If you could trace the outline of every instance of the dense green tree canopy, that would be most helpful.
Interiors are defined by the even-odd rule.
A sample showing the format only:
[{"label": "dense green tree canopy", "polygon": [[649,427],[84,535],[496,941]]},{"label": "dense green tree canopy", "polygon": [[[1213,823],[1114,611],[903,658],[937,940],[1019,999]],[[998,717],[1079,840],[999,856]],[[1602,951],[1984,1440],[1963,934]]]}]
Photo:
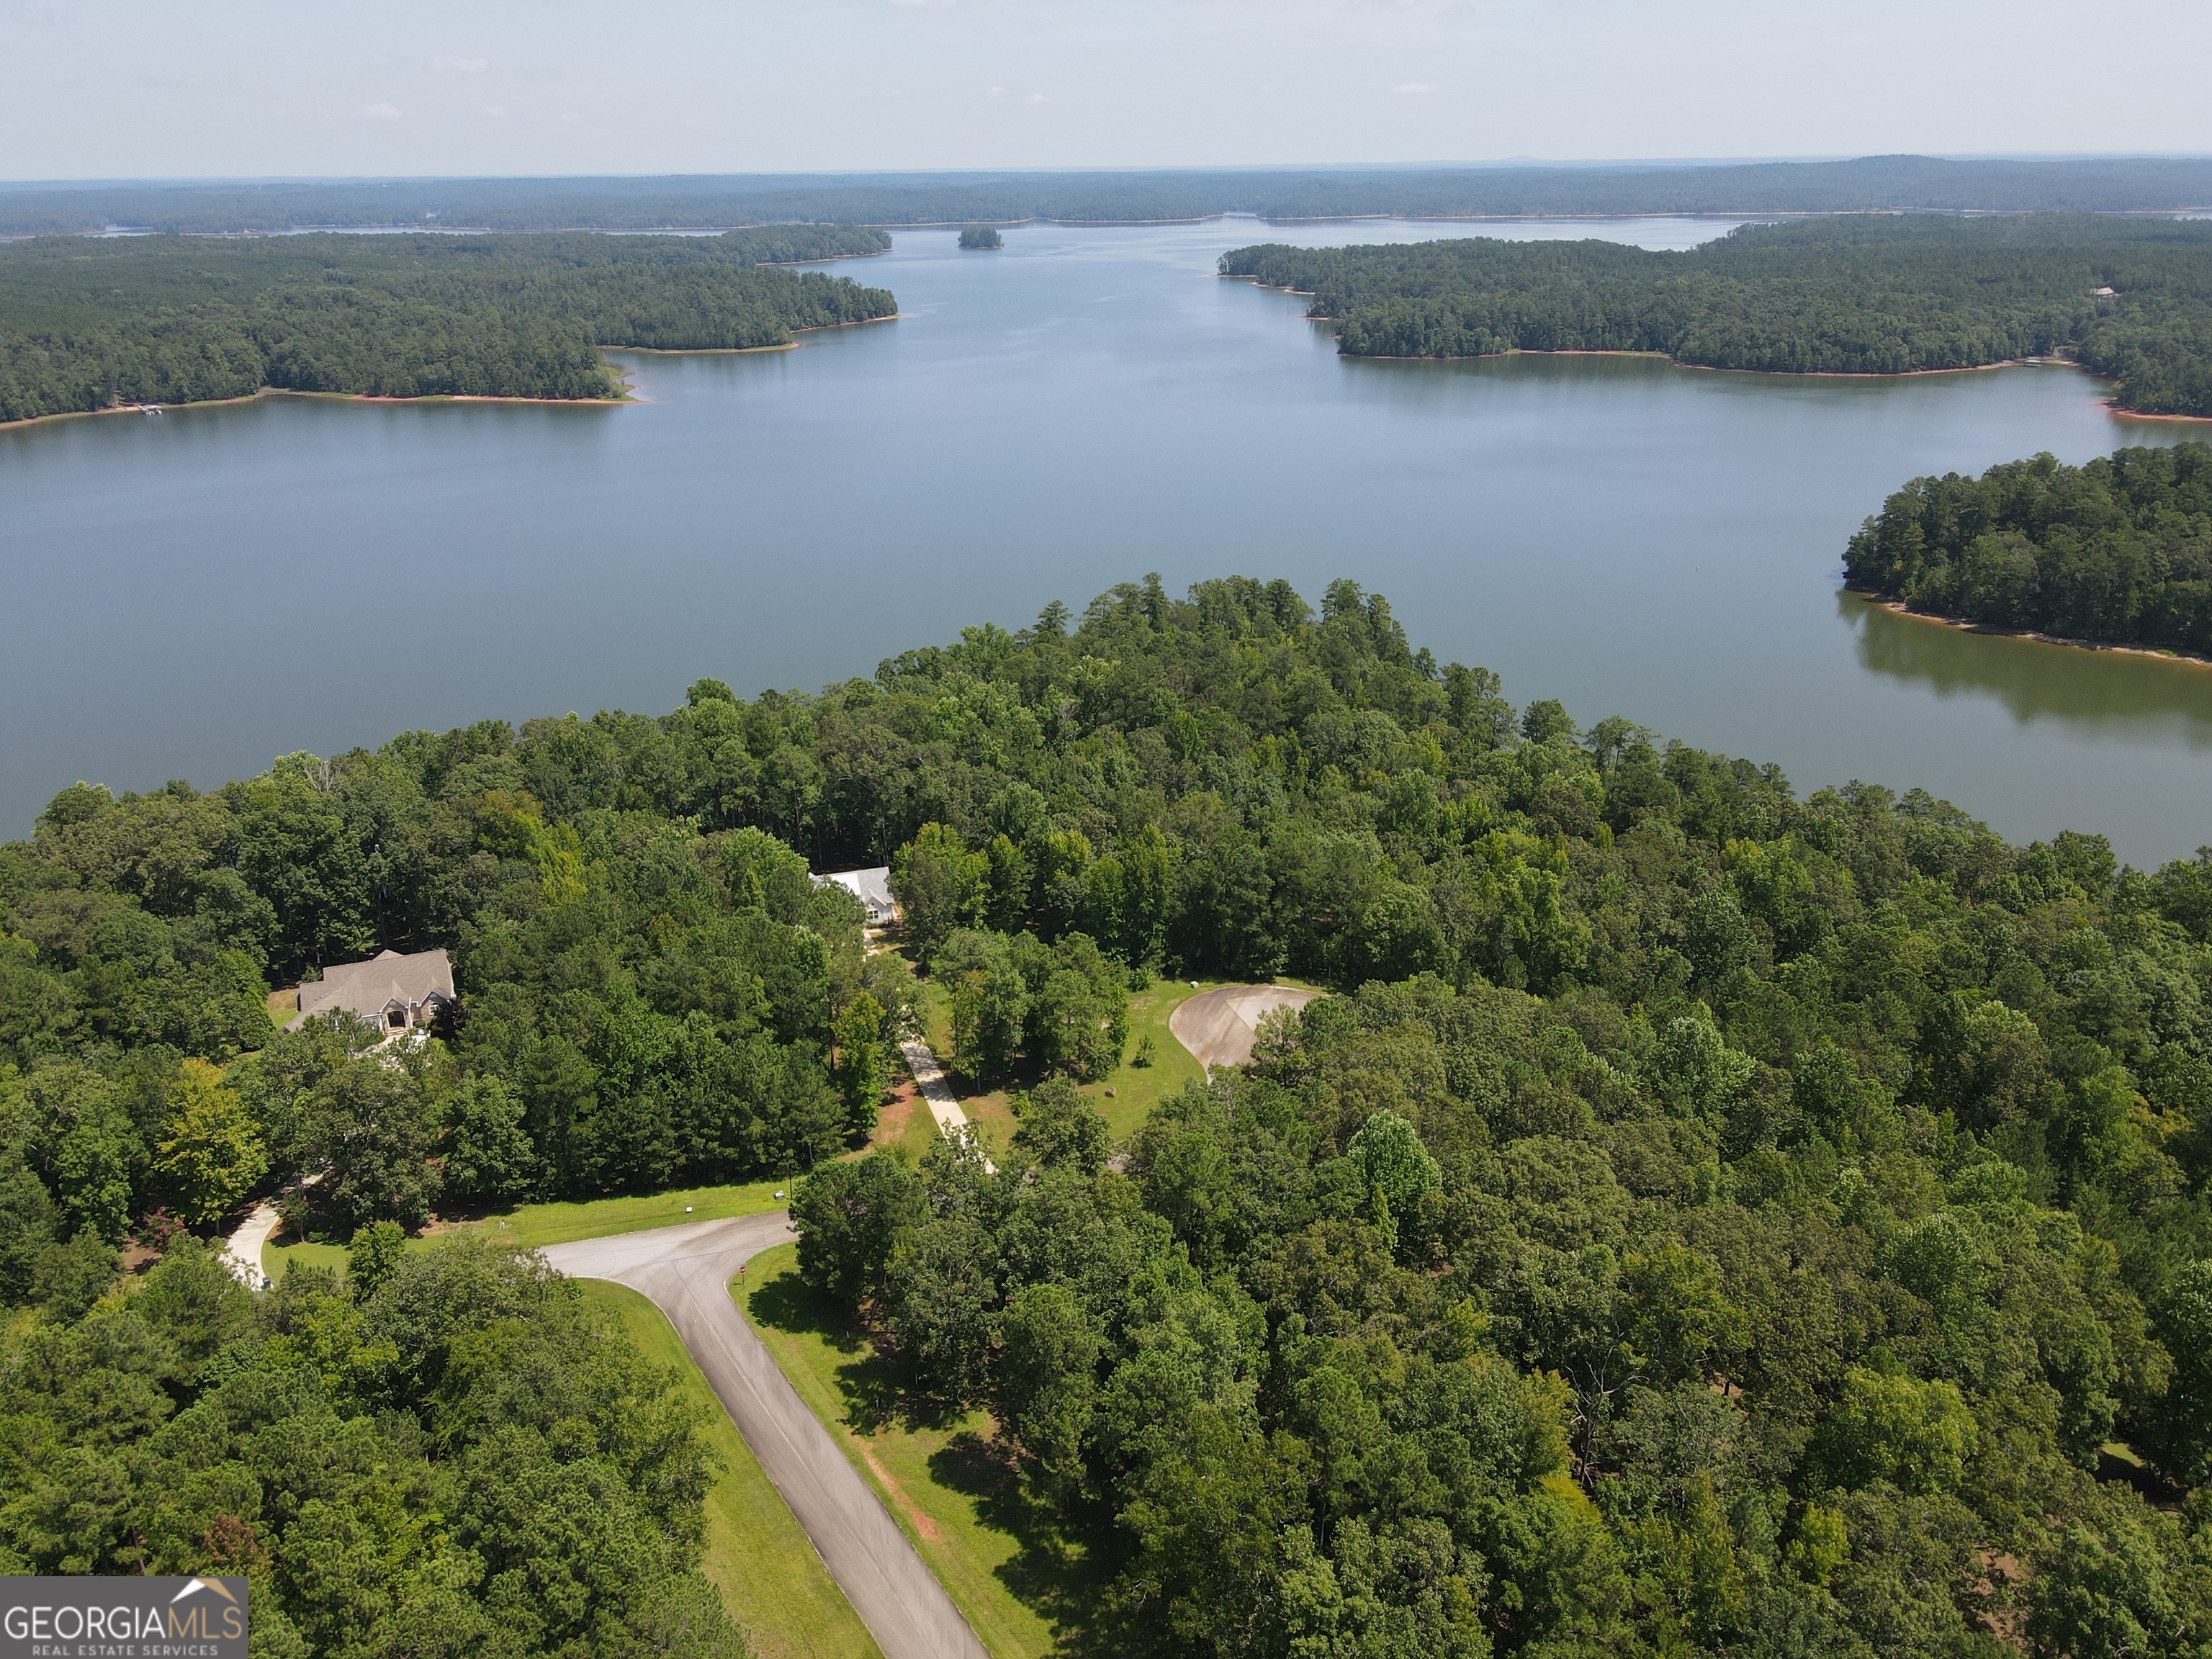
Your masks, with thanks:
[{"label": "dense green tree canopy", "polygon": [[[292,757],[262,777],[203,797],[182,785],[119,802],[82,785],[58,797],[33,841],[1,849],[0,1146],[44,1182],[47,1200],[26,1200],[14,1294],[31,1297],[42,1260],[84,1231],[112,1243],[155,1208],[210,1226],[251,1194],[319,1171],[315,1203],[338,1237],[381,1218],[416,1224],[434,1207],[726,1179],[801,1168],[870,1127],[884,1082],[886,1048],[910,1015],[911,984],[898,958],[864,954],[857,900],[810,881],[805,860],[779,839],[744,823],[713,830],[637,799],[592,806],[548,776],[537,781],[568,814],[532,795],[527,757],[548,744],[598,772],[611,734],[677,731],[708,769],[753,767],[737,704],[705,694],[670,726],[619,716],[410,737],[326,764]],[[374,1029],[318,1023],[280,1034],[264,1006],[268,987],[329,963],[438,944],[457,951],[465,1016],[428,1046],[378,1049]]]},{"label": "dense green tree canopy", "polygon": [[958,239],[958,246],[964,250],[990,250],[1003,247],[1003,240],[997,228],[990,225],[971,225],[963,228]]},{"label": "dense green tree canopy", "polygon": [[2049,454],[1992,467],[1978,480],[1955,475],[1916,479],[1892,496],[1850,544],[1844,567],[1850,583],[1920,611],[2003,628],[2212,654],[2212,447],[2191,442],[2169,448],[2127,447],[2080,468],[2061,465]]},{"label": "dense green tree canopy", "polygon": [[2212,416],[2212,222],[2042,214],[2002,217],[1850,216],[1746,227],[1691,251],[1652,252],[1603,241],[1516,243],[1486,239],[1324,249],[1257,245],[1222,256],[1221,271],[1315,295],[1309,315],[1332,321],[1345,354],[1396,357],[1471,357],[1514,350],[1647,351],[1711,368],[1800,373],[1886,374],[1978,367],[2028,356],[2065,354],[2118,382],[2120,406],[2148,413]]},{"label": "dense green tree canopy", "polygon": [[85,1315],[11,1333],[0,1355],[0,1568],[18,1574],[243,1573],[250,1579],[253,1652],[274,1659],[406,1654],[743,1658],[748,1647],[697,1568],[712,1457],[672,1385],[583,1310],[573,1287],[523,1255],[459,1240],[354,1273],[346,1294],[328,1273],[294,1272],[271,1293],[251,1297],[211,1255],[186,1240],[144,1279]]},{"label": "dense green tree canopy", "polygon": [[0,247],[0,422],[104,408],[120,403],[177,403],[248,395],[262,387],[398,397],[448,395],[583,398],[619,396],[620,385],[596,348],[717,349],[787,345],[793,331],[893,315],[893,295],[845,279],[769,269],[771,264],[884,251],[884,233],[855,228],[781,226],[710,237],[307,235],[239,240],[198,237],[42,238]]},{"label": "dense green tree canopy", "polygon": [[[1995,1655],[2009,1632],[2049,1653],[2198,1654],[2207,1636],[2208,1331],[2212,1331],[2212,853],[2142,873],[2087,834],[2014,848],[1934,797],[1850,783],[1801,796],[1779,773],[1539,702],[1516,711],[1492,675],[1416,650],[1382,597],[1338,581],[1315,610],[1285,583],[1229,578],[1172,599],[1156,579],[886,660],[871,678],[748,700],[702,679],[678,710],[415,733],[325,763],[299,756],[218,792],[64,790],[30,841],[0,848],[0,1286],[40,1342],[84,1328],[125,1236],[317,1169],[330,1221],[378,1263],[375,1224],[453,1198],[576,1194],[797,1167],[804,1273],[893,1353],[914,1398],[987,1404],[1047,1503],[1099,1540],[1125,1651]],[[980,1060],[1042,1075],[1005,1148],[943,1141],[921,1167],[838,1159],[873,1109],[864,1086],[912,999],[896,958],[863,952],[858,905],[807,872],[890,863]],[[1253,1065],[1170,1097],[1117,1150],[1070,1083],[1121,1050],[1119,988],[1145,967],[1193,976],[1299,975],[1334,991],[1263,1030]],[[325,1025],[274,1036],[264,989],[384,945],[455,951],[459,1018],[433,1042],[365,1057],[373,1032]],[[386,1372],[439,1389],[421,1339],[394,1334]]]}]

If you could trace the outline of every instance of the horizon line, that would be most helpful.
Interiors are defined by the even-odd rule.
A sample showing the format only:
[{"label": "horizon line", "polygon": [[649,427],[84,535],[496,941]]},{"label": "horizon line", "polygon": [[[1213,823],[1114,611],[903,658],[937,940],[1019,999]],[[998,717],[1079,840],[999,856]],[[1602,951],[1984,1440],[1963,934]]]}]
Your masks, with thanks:
[{"label": "horizon line", "polygon": [[76,178],[0,178],[0,189],[162,187],[582,181],[617,183],[668,180],[764,179],[836,180],[1322,172],[1384,173],[1449,171],[1559,171],[1698,169],[1735,167],[1826,166],[1893,160],[2037,165],[2138,161],[2212,161],[2212,151],[2130,151],[1975,152],[1902,151],[1825,155],[1574,159],[1529,157],[1389,161],[1295,161],[1255,163],[1180,163],[1147,166],[982,167],[846,168],[817,170],[578,173],[382,173],[307,174],[151,174]]}]

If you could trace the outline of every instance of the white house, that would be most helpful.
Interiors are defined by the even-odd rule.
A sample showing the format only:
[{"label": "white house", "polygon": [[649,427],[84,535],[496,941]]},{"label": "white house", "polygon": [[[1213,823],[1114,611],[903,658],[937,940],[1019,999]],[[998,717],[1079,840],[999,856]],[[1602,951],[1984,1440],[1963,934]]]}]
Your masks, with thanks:
[{"label": "white house", "polygon": [[836,884],[854,894],[864,904],[868,927],[883,927],[896,920],[898,911],[890,887],[888,866],[811,876],[812,881],[818,885]]}]

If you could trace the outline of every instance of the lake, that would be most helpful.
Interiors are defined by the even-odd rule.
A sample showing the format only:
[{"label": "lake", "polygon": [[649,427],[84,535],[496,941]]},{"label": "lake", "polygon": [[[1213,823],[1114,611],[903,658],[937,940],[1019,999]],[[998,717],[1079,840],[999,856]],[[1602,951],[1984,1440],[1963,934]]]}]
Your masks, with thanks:
[{"label": "lake", "polygon": [[[1942,794],[2016,840],[2094,829],[2139,865],[2185,854],[2212,836],[2212,670],[1964,633],[1872,608],[1838,591],[1845,538],[1905,478],[2051,451],[2068,461],[2203,429],[2114,419],[2095,380],[2058,366],[1875,381],[1733,375],[1634,358],[1526,356],[1449,365],[1342,361],[1292,298],[1212,276],[1219,252],[1255,240],[1329,244],[1468,234],[1468,226],[1369,222],[1275,228],[1236,220],[1145,228],[1018,228],[999,253],[959,253],[951,232],[896,232],[894,253],[835,268],[897,292],[900,319],[809,337],[791,352],[622,358],[643,403],[621,409],[270,398],[245,405],[68,421],[0,433],[0,576],[9,596],[0,662],[0,835],[22,835],[52,793],[79,776],[142,791],[180,775],[205,788],[301,748],[327,755],[406,729],[612,706],[664,712],[702,674],[739,689],[814,688],[985,619],[1019,628],[1054,597],[1073,603],[1155,569],[1174,587],[1221,573],[1288,577],[1313,601],[1340,574],[1388,594],[1417,646],[1500,672],[1515,702],[1556,696],[1584,724],[1615,713],[1698,745],[1779,763],[1801,791],[1856,778]],[[1726,227],[1653,220],[1512,229],[1685,246]]]}]

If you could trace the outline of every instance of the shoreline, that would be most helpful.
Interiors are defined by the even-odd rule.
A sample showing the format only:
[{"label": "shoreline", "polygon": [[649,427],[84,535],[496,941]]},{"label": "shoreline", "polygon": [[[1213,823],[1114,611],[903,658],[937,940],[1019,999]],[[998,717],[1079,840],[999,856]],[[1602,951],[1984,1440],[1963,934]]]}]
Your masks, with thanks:
[{"label": "shoreline", "polygon": [[652,348],[639,346],[604,346],[597,349],[607,352],[666,356],[717,355],[753,355],[798,349],[798,342],[794,340],[781,344],[741,348]]},{"label": "shoreline", "polygon": [[0,422],[0,433],[77,419],[134,416],[241,405],[267,399],[295,398],[368,404],[409,404],[461,403],[524,404],[609,409],[642,401],[627,394],[618,398],[568,398],[517,395],[461,394],[428,394],[414,397],[328,392],[266,386],[235,398],[197,400],[172,404],[124,404],[95,410],[70,410]]},{"label": "shoreline", "polygon": [[[2101,380],[2105,378],[2071,358],[2058,356],[2018,357],[1984,364],[1890,371],[1807,370],[1748,368],[1688,362],[1663,351],[1589,349],[1544,349],[1514,347],[1507,351],[1443,357],[1338,353],[1354,361],[1405,362],[1448,362],[1486,361],[1521,355],[1657,357],[1680,368],[1716,373],[1862,380],[1973,373],[2021,367],[2065,367]],[[2212,425],[2212,416],[2136,411],[2122,407],[2114,398],[2100,399],[2108,414],[2118,419]],[[1243,281],[1262,291],[1314,298],[1314,291],[1276,286],[1247,273],[1216,272],[1216,280]],[[1316,324],[1332,324],[1341,319],[1307,313],[1303,319]]]},{"label": "shoreline", "polygon": [[[600,345],[594,348],[601,351],[669,356],[716,355],[749,355],[799,349],[804,343],[796,338],[784,344],[744,348],[652,348],[631,345]],[[878,317],[858,319],[788,331],[795,336],[901,319],[907,313],[896,312]]]},{"label": "shoreline", "polygon": [[[2017,358],[1984,364],[1885,371],[1813,370],[1755,368],[1688,362],[1663,351],[1621,349],[1540,349],[1516,347],[1505,351],[1441,356],[1339,352],[1340,356],[1354,362],[1436,363],[1496,361],[1519,356],[1622,357],[1659,360],[1685,370],[1787,378],[1828,378],[1851,380],[1893,380],[1925,376],[1972,374],[2027,367],[2060,367],[2071,368],[2094,378],[2103,378],[2069,359],[2048,357]],[[2197,420],[2195,416],[2130,416],[2133,418]],[[1325,324],[1338,319],[1309,316],[1304,320]],[[2116,414],[2129,414],[2106,399],[2104,404]]]},{"label": "shoreline", "polygon": [[2052,646],[2111,654],[2140,657],[2198,670],[2212,670],[2212,657],[2170,649],[2053,635],[2034,629],[2008,628],[1911,610],[1902,601],[1845,583],[1844,589],[1873,608],[1881,609],[1903,618],[1986,636],[2021,640]]},{"label": "shoreline", "polygon": [[892,247],[886,247],[863,252],[824,255],[814,258],[776,261],[762,260],[754,262],[757,268],[790,268],[830,263],[849,259],[884,257],[895,251]]},{"label": "shoreline", "polygon": [[[92,410],[68,410],[0,422],[0,432],[19,430],[70,420],[234,406],[270,398],[292,398],[368,404],[507,404],[587,408],[613,408],[650,401],[634,395],[629,375],[611,363],[624,384],[622,395],[612,398],[563,398],[518,394],[425,394],[411,397],[264,386],[238,397],[167,404],[130,403]],[[795,339],[785,344],[748,348],[658,349],[636,346],[595,346],[602,353],[617,352],[658,356],[746,355],[799,349],[802,343]],[[858,319],[790,331],[796,335],[897,319],[905,313],[895,313],[877,318]]]},{"label": "shoreline", "polygon": [[2113,416],[2127,420],[2153,422],[2169,422],[2198,425],[2212,425],[2212,416],[2197,416],[2136,411],[2119,407],[2114,400],[2106,399],[2104,405]]}]

